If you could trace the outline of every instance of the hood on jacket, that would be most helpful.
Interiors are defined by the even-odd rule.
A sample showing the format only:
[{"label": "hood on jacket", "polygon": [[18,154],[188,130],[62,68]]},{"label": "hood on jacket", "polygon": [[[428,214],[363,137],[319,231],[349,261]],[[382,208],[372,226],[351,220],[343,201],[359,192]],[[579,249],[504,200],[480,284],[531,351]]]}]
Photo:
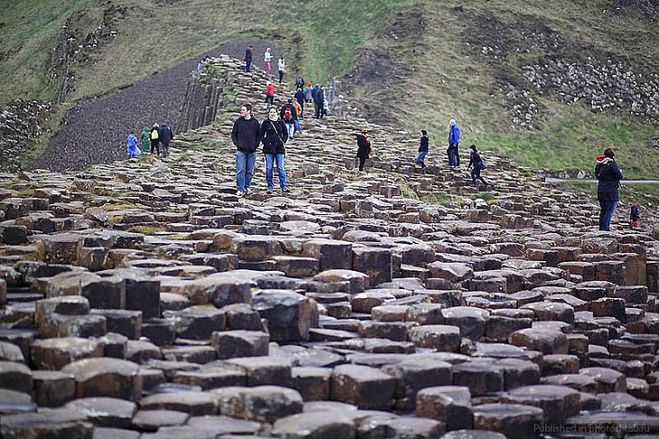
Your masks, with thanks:
[{"label": "hood on jacket", "polygon": [[612,161],[613,161],[613,159],[609,157],[603,155],[601,156],[597,156],[596,159],[597,163],[600,164],[604,165]]}]

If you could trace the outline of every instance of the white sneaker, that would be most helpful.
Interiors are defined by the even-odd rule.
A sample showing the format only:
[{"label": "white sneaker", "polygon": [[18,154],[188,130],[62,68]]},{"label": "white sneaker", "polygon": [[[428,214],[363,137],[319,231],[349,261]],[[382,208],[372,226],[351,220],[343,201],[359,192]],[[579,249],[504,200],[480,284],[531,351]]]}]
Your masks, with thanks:
[{"label": "white sneaker", "polygon": [[243,197],[241,196],[245,195],[245,192],[241,190],[238,190],[236,193],[236,195],[239,197]]}]

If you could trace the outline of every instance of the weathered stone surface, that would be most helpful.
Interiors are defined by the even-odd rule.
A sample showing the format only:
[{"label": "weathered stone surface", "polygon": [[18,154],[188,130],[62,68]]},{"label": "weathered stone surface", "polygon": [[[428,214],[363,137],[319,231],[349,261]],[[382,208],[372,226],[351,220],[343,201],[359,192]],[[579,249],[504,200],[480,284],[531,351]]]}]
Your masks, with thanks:
[{"label": "weathered stone surface", "polygon": [[36,438],[59,437],[63,437],[75,439],[91,439],[94,429],[93,424],[86,422],[85,416],[77,411],[66,409],[45,409],[36,413],[17,414],[3,417],[0,421],[0,431],[5,439],[18,439],[30,437]]},{"label": "weathered stone surface", "polygon": [[458,364],[453,367],[453,384],[456,386],[463,386],[468,387],[472,395],[477,396],[498,392],[503,390],[503,373],[498,369],[492,367],[488,364],[469,362]]},{"label": "weathered stone surface", "polygon": [[277,386],[258,386],[250,388],[236,387],[230,387],[214,390],[209,393],[216,399],[220,414],[236,418],[254,421],[274,423],[276,420],[302,412],[302,398],[297,391]]},{"label": "weathered stone surface", "polygon": [[132,419],[137,410],[136,404],[132,402],[114,398],[96,397],[94,398],[84,398],[69,402],[64,408],[75,411],[83,415],[96,426],[102,427],[125,428],[129,427]]},{"label": "weathered stone surface", "polygon": [[33,380],[32,374],[29,368],[23,364],[6,361],[0,361],[0,388],[3,388],[25,393],[31,393]]},{"label": "weathered stone surface", "polygon": [[276,385],[286,386],[289,385],[291,378],[291,359],[266,356],[235,358],[226,361],[226,363],[236,366],[245,371],[247,378],[247,386]]},{"label": "weathered stone surface", "polygon": [[315,438],[328,437],[343,438],[354,437],[356,428],[351,418],[340,413],[334,413],[312,412],[308,413],[298,414],[282,418],[276,421],[274,425],[273,434],[278,437]]},{"label": "weathered stone surface", "polygon": [[537,350],[547,354],[568,354],[568,344],[567,337],[561,332],[554,330],[529,328],[514,332],[509,336],[508,340],[512,345],[525,347],[529,349]]},{"label": "weathered stone surface", "polygon": [[210,341],[211,345],[215,348],[220,359],[225,359],[239,357],[268,356],[268,347],[269,337],[267,333],[258,331],[225,331],[223,332],[214,332]]},{"label": "weathered stone surface", "polygon": [[139,366],[131,362],[123,360],[107,358],[90,358],[76,361],[64,367],[61,372],[72,374],[76,381],[76,397],[81,398],[99,396],[123,399],[134,401],[140,398],[142,387],[142,380],[138,374]]},{"label": "weathered stone surface", "polygon": [[190,415],[187,413],[171,410],[139,410],[133,417],[130,425],[140,431],[147,432],[155,431],[162,427],[173,426],[179,426],[185,424],[190,419]]},{"label": "weathered stone surface", "polygon": [[81,359],[99,357],[103,356],[103,347],[97,340],[74,337],[64,337],[38,340],[33,343],[31,350],[31,356],[33,364],[39,369],[54,370],[58,370],[69,364]]},{"label": "weathered stone surface", "polygon": [[473,427],[473,415],[471,409],[471,394],[467,387],[451,386],[439,386],[421,389],[417,395],[416,412],[417,416],[429,418],[444,422],[448,430],[468,429]]},{"label": "weathered stone surface", "polygon": [[457,326],[439,325],[425,325],[412,328],[409,332],[409,339],[418,347],[434,349],[443,352],[457,352],[461,342],[460,330]]},{"label": "weathered stone surface", "polygon": [[141,410],[171,410],[184,412],[192,416],[214,415],[218,413],[217,403],[215,397],[210,394],[202,392],[186,391],[179,391],[181,392],[163,393],[155,394],[142,399],[138,402]]},{"label": "weathered stone surface", "polygon": [[332,374],[331,397],[334,400],[350,403],[364,409],[386,410],[391,408],[393,404],[393,400],[395,384],[394,378],[371,367],[355,365],[344,365],[335,367]]},{"label": "weathered stone surface", "polygon": [[395,405],[396,410],[410,411],[414,410],[417,399],[417,393],[422,389],[429,387],[448,385],[452,384],[452,369],[450,364],[439,359],[434,355],[422,355],[410,356],[408,358],[396,363],[383,366],[382,371],[396,378],[396,386],[394,396],[396,400]]},{"label": "weathered stone surface", "polygon": [[527,438],[537,436],[537,426],[541,424],[543,420],[543,413],[542,409],[526,405],[514,404],[486,404],[473,407],[474,419],[474,425],[475,429],[491,430],[503,433],[507,438]]},{"label": "weathered stone surface", "polygon": [[284,290],[262,290],[254,295],[253,308],[258,311],[262,318],[266,319],[271,341],[288,341],[307,340],[309,336],[309,328],[318,326],[318,311],[316,303],[305,297],[292,291]]},{"label": "weathered stone surface", "polygon": [[33,393],[35,402],[40,406],[51,407],[58,407],[75,398],[76,386],[75,379],[73,375],[57,371],[38,370],[33,372]]}]

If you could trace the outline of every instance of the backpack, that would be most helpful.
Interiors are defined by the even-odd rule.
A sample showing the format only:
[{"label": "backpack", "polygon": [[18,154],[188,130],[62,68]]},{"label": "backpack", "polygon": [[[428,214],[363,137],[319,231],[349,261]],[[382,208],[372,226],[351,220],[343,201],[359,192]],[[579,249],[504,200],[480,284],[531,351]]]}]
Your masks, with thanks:
[{"label": "backpack", "polygon": [[151,140],[158,140],[159,138],[159,134],[157,129],[151,132]]},{"label": "backpack", "polygon": [[284,112],[284,120],[289,121],[293,120],[291,108],[289,107],[287,107]]},{"label": "backpack", "polygon": [[481,169],[486,169],[487,167],[487,165],[485,161],[481,158],[480,170]]}]

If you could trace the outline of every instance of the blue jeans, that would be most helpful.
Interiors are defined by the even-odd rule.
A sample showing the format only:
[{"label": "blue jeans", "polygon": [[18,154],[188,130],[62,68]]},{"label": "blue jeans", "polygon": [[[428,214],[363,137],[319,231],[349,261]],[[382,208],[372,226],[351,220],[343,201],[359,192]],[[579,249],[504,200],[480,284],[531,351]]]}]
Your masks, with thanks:
[{"label": "blue jeans", "polygon": [[295,125],[294,121],[289,121],[291,122],[285,122],[288,132],[288,139],[292,139],[294,134]]},{"label": "blue jeans", "polygon": [[302,131],[300,122],[299,118],[294,120],[294,131],[301,133]]},{"label": "blue jeans", "polygon": [[610,230],[610,224],[616,208],[618,201],[616,200],[603,199],[598,197],[599,198],[600,208],[601,208],[599,218],[599,230],[608,231]]},{"label": "blue jeans", "polygon": [[253,177],[253,173],[256,157],[256,152],[252,153],[247,153],[240,151],[236,151],[236,183],[237,189],[244,192],[250,185]]},{"label": "blue jeans", "polygon": [[270,189],[274,189],[273,174],[273,163],[277,162],[276,163],[278,170],[279,183],[282,190],[286,189],[287,187],[286,175],[284,165],[284,154],[265,154],[265,158],[266,172],[265,170],[267,187]]},{"label": "blue jeans", "polygon": [[417,156],[415,161],[421,164],[425,164],[424,163],[425,158],[428,153],[427,149],[426,151],[420,151]]}]

